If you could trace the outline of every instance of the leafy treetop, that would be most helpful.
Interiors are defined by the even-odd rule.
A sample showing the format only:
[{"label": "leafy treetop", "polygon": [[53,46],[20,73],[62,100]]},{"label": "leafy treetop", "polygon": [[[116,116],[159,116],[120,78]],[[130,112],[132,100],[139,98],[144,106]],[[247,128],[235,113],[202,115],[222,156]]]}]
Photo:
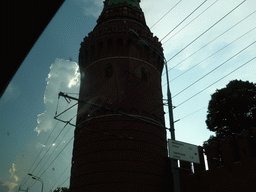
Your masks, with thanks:
[{"label": "leafy treetop", "polygon": [[59,187],[52,192],[69,192],[69,188],[65,187]]},{"label": "leafy treetop", "polygon": [[209,103],[208,108],[206,123],[209,130],[215,132],[217,138],[223,138],[234,133],[241,133],[243,129],[249,130],[252,127],[256,127],[256,84],[245,81],[237,80],[233,80],[228,83],[225,88],[219,89],[215,93],[211,95],[211,99]]}]

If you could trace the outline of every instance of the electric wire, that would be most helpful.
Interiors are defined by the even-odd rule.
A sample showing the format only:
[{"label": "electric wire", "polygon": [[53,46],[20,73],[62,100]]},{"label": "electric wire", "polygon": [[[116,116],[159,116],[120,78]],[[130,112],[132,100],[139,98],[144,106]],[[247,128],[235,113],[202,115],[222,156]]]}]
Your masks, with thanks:
[{"label": "electric wire", "polygon": [[[45,174],[43,173],[47,170],[46,169],[50,168],[49,167],[53,162],[53,160],[45,170],[40,176],[41,178],[42,174]],[[68,125],[68,121],[65,126],[64,126],[62,130]],[[71,108],[70,106],[66,111],[65,109],[65,112]],[[56,159],[59,155],[57,157],[56,156],[54,160],[56,160]],[[58,115],[59,116],[61,114],[63,114],[63,112]],[[55,139],[53,143],[57,140]],[[87,129],[89,128],[85,129],[85,130],[89,130]],[[48,159],[51,157],[49,155],[49,158]],[[106,135],[111,135],[109,134],[108,134]],[[63,148],[62,152],[64,150]],[[39,164],[41,162],[40,160]],[[45,162],[44,166],[46,164]],[[40,168],[40,170],[39,173],[41,170]],[[32,185],[33,186],[35,183]],[[114,134],[113,136],[115,136]],[[73,106],[74,106],[74,105],[73,104]],[[56,114],[57,114],[57,113],[56,112]],[[69,122],[70,122],[70,121],[69,120]],[[62,131],[61,130],[61,132],[62,132]],[[103,132],[103,134],[104,134],[104,133]],[[119,138],[120,138],[120,137],[119,136]],[[123,137],[122,136],[122,138],[123,138]],[[52,146],[52,145],[51,144],[51,146]],[[48,148],[48,150],[49,150],[49,149]],[[48,161],[49,160],[47,160],[47,161]],[[38,166],[38,165],[37,164],[37,166]]]},{"label": "electric wire", "polygon": [[[239,68],[242,67],[241,65]],[[181,105],[180,103],[179,106]],[[255,59],[255,58],[254,57],[254,59]],[[248,62],[249,62],[249,61],[248,60]],[[236,70],[237,70],[237,69],[236,68]],[[66,181],[66,180],[65,179],[65,181]]]},{"label": "electric wire", "polygon": [[[218,68],[233,58],[239,54],[243,51],[248,48],[256,42],[255,40],[254,42],[253,42],[249,45],[248,46],[241,50],[231,57],[224,62],[222,63],[212,70],[205,75],[200,78],[193,83],[188,86],[184,89],[172,97],[173,98],[180,94],[180,93],[184,91],[199,81],[205,77]],[[200,92],[195,95],[192,96],[192,98],[202,92],[201,90]],[[231,72],[232,73],[239,69],[240,67]],[[253,29],[247,32],[247,33],[255,29],[256,27],[253,28]],[[180,104],[175,107],[175,108],[177,107],[181,105],[182,104]],[[230,73],[227,75],[223,77],[225,77],[229,75],[230,75]],[[216,84],[218,82],[217,80]],[[209,87],[210,86],[206,87],[209,88]],[[213,85],[212,83],[211,86]],[[205,90],[204,88],[203,91]],[[243,64],[242,66],[244,66]],[[221,79],[223,79],[222,77]],[[183,102],[182,103],[183,105]]]},{"label": "electric wire", "polygon": [[[233,41],[222,48],[218,50],[212,54],[201,61],[192,67],[185,71],[184,72],[173,79],[169,81],[169,83],[172,82],[172,81],[180,76],[181,76],[194,68],[208,59],[222,50],[230,45],[236,41],[249,33],[254,30],[255,30],[256,27],[253,28],[247,32],[237,38],[238,39],[233,40]],[[154,110],[150,111],[152,112],[154,111],[159,107],[161,107],[161,105],[157,105]],[[161,86],[163,87],[167,85],[167,83],[163,85]]]},{"label": "electric wire", "polygon": [[[111,136],[115,136],[117,135],[111,134],[106,134]],[[48,167],[54,162],[52,161],[50,165],[49,163],[49,165],[46,169],[50,168]],[[91,131],[91,130],[87,128],[84,130],[88,130]],[[46,170],[40,175],[41,178],[42,175]],[[62,113],[64,112],[60,113],[60,114],[64,114]],[[122,139],[125,137],[121,137]],[[39,172],[42,170],[41,168]],[[48,159],[51,157],[49,155],[49,158]],[[46,164],[45,162],[44,166]],[[68,123],[65,125],[66,126]],[[54,159],[55,160],[57,157]],[[33,186],[35,183],[32,185]],[[119,136],[118,138],[120,138]],[[44,167],[43,165],[42,167]],[[69,107],[69,109],[70,109],[70,108]],[[103,134],[104,134],[104,133],[103,132]],[[64,136],[65,136],[65,135],[64,134]],[[53,143],[54,143],[54,142],[53,141]],[[62,151],[63,151],[63,150],[62,149]],[[49,160],[47,160],[47,161],[48,161]]]},{"label": "electric wire", "polygon": [[[49,151],[53,146],[53,145],[56,141],[62,132],[68,124],[69,123],[66,123],[56,137],[52,143],[44,154],[43,156],[37,164],[33,170],[34,171],[28,172],[33,174],[36,169],[43,160],[48,153]],[[35,175],[37,175],[36,173]],[[36,182],[35,180],[34,182]]]},{"label": "electric wire", "polygon": [[[233,9],[223,17],[219,20],[207,30],[203,33],[205,33],[211,28],[214,26],[223,19],[229,14],[235,10],[237,8],[243,3],[246,1],[244,1],[241,3]],[[215,1],[214,3],[210,5],[207,9],[204,10],[201,14],[209,8],[215,3],[218,1]],[[201,36],[203,35],[202,33]],[[223,32],[223,34],[224,34],[224,33]],[[199,37],[198,36],[198,38],[199,38]]]},{"label": "electric wire", "polygon": [[97,107],[102,108],[102,109],[114,112],[116,114],[124,115],[125,116],[145,122],[149,124],[154,125],[158,127],[159,127],[166,129],[170,129],[163,126],[165,125],[162,125],[152,122],[149,121],[133,115],[122,112],[111,108],[105,107],[101,105],[87,101],[86,101],[72,97],[69,96],[64,94],[65,93],[60,93],[62,96],[67,97],[70,99],[73,99],[78,101],[81,102]]},{"label": "electric wire", "polygon": [[[28,172],[29,174],[31,170],[38,158],[42,152],[44,148],[45,147],[42,147],[37,156],[36,157],[36,158],[30,167],[29,171]],[[48,137],[44,145],[46,145],[49,140],[50,139],[52,134],[59,122],[56,122],[56,123]],[[24,180],[21,184],[20,187],[23,187],[29,178],[29,176],[27,175],[24,177],[28,179],[25,180],[24,178]]]},{"label": "electric wire", "polygon": [[[40,170],[39,170],[37,174],[39,174],[43,168],[49,160],[51,157],[55,152],[54,149],[51,154],[50,153],[47,159],[47,161],[46,159],[43,165],[42,165]],[[60,141],[56,146],[55,148],[57,149],[61,143],[62,139],[63,140],[67,134],[71,129],[67,129],[67,130],[60,140]]]},{"label": "electric wire", "polygon": [[197,113],[206,108],[208,107],[205,106],[201,108],[191,113],[190,113],[187,115],[180,118],[178,119],[181,120],[182,120]]},{"label": "electric wire", "polygon": [[[180,77],[194,68],[208,59],[214,55],[221,51],[235,42],[249,33],[254,30],[255,30],[256,27],[253,28],[237,38],[231,42],[215,52],[204,59],[190,68],[185,71],[179,75],[169,81],[170,82],[174,81],[175,80]],[[168,85],[167,84],[167,83],[163,85],[164,86]]]},{"label": "electric wire", "polygon": [[[60,135],[66,126],[70,124],[73,125],[69,122],[72,121],[76,116],[76,115],[74,116],[68,121],[66,123],[55,139],[50,146],[44,155],[41,159],[40,161],[32,172],[34,172],[34,171],[39,165],[49,151]],[[69,107],[69,108],[64,110],[65,111],[61,113],[57,116],[59,116],[68,110],[75,106],[77,103],[73,105],[72,106],[73,107]],[[43,168],[46,163],[50,158],[53,153],[53,151],[45,162],[43,166],[42,166]],[[70,129],[68,129],[68,131],[64,134],[63,139],[67,133],[68,133]],[[56,147],[57,148],[60,144],[61,143],[60,141]],[[37,174],[39,174],[39,172],[43,169],[41,168]],[[57,112],[58,107],[58,103],[57,105],[57,106],[56,113]],[[67,101],[69,105],[70,102]],[[34,181],[34,184],[32,185],[34,185],[36,181]],[[66,106],[66,109],[67,107],[69,106]],[[56,114],[55,112],[55,116]],[[58,102],[59,104],[59,101]]]},{"label": "electric wire", "polygon": [[62,177],[70,166],[72,165],[68,164],[68,166],[67,166],[59,177],[59,178],[56,182],[51,189],[52,191],[54,189],[57,184],[61,179]]},{"label": "electric wire", "polygon": [[[245,0],[242,2],[230,11],[220,19],[216,22],[209,28],[205,31],[193,41],[184,48],[179,52],[178,53],[178,54],[182,51],[187,47],[193,43],[193,42],[199,38],[208,31],[212,28],[218,23],[226,17],[232,12],[244,3],[246,0]],[[217,2],[214,2],[214,3],[210,5],[207,9],[204,10],[201,14],[209,8],[214,4]],[[167,61],[167,62],[171,60],[172,58]]]},{"label": "electric wire", "polygon": [[169,32],[160,40],[160,42],[166,38],[168,35],[169,37],[169,33],[170,34],[179,26],[186,20],[194,13],[208,0],[206,0],[202,3],[195,9],[186,17],[177,25]]},{"label": "electric wire", "polygon": [[70,176],[66,178],[59,186],[62,186],[69,178],[70,180]]},{"label": "electric wire", "polygon": [[[222,48],[218,50],[212,54],[201,61],[195,65],[184,72],[178,76],[168,82],[171,82],[175,79],[182,75],[191,70],[208,59],[214,55],[221,51],[225,48],[227,47],[236,41],[249,33],[254,30],[255,30],[256,27],[253,28],[247,32],[238,37],[237,39],[233,40],[233,41]],[[159,107],[161,106],[159,105],[157,105],[155,109],[152,111],[154,111]],[[167,86],[167,83],[161,86],[164,87],[166,84]],[[174,97],[175,96],[171,97],[174,98]]]},{"label": "electric wire", "polygon": [[[76,124],[71,124],[70,121],[66,121],[56,118],[57,117],[61,115],[62,114],[64,113],[62,112],[59,114],[58,115],[56,110],[55,117],[53,117],[57,120],[58,120],[62,122],[67,123],[77,128],[81,128],[80,126],[84,123],[89,122],[91,119],[90,118],[81,122],[80,123],[75,125]],[[106,132],[102,131],[95,130],[87,128],[85,129],[88,131],[99,133],[105,135],[116,137],[120,139],[126,138],[131,139],[130,137],[125,137],[119,136],[115,134],[110,134]],[[82,113],[80,111],[79,113],[74,116],[76,116]],[[77,98],[76,100],[78,100]],[[103,107],[102,105],[101,107]]]},{"label": "electric wire", "polygon": [[[55,152],[54,149],[50,155],[49,155],[47,159],[41,167],[42,168],[38,171],[37,172],[35,175],[39,175],[40,172],[44,167],[48,161],[54,153]],[[70,130],[69,128],[66,133],[63,135],[62,139],[59,140],[61,141],[57,144],[56,149],[57,149],[59,145],[60,145],[62,140]],[[53,144],[55,144],[55,140],[50,147],[46,153],[47,153],[52,146],[55,146]],[[68,123],[64,125],[63,130],[68,124]],[[34,184],[31,185],[34,185],[35,183],[37,181],[34,181]],[[59,136],[58,134],[57,139]],[[44,155],[43,159],[45,157]],[[38,165],[39,167],[39,164]]]},{"label": "electric wire", "polygon": [[204,78],[219,68],[235,57],[251,46],[256,42],[255,40],[254,42],[253,42],[238,52],[231,57],[229,58],[225,61],[210,71],[198,79],[182,90],[173,96],[172,98],[174,98],[189,88]]},{"label": "electric wire", "polygon": [[[73,107],[74,105],[71,107],[70,107],[66,110],[58,115],[58,116],[62,114]],[[67,122],[66,123],[66,124],[63,129],[62,130],[66,127],[65,126],[66,126],[71,123],[67,123],[71,121],[69,121]],[[47,167],[48,170],[49,167],[52,163]],[[46,170],[41,174],[42,175]],[[116,136],[114,135],[112,134],[112,136]],[[53,143],[56,141],[55,139]],[[49,158],[48,159],[51,157],[49,155]],[[57,113],[54,114],[57,115]],[[88,130],[88,129],[89,128],[85,129]],[[39,164],[41,162],[40,160]],[[44,166],[46,164],[45,162]],[[111,134],[106,134],[109,135]],[[40,168],[40,170],[39,173],[41,170]],[[76,104],[75,103],[75,105],[76,105]],[[104,134],[104,133],[103,132],[103,134]],[[119,138],[120,138],[120,137],[119,136]],[[122,136],[122,138],[123,138],[123,137]],[[51,146],[52,146],[52,145],[51,144]],[[48,148],[48,150],[49,150],[49,149]],[[55,159],[56,159],[56,158],[55,157]],[[49,160],[47,160],[47,161],[48,161]],[[37,164],[37,166],[38,166],[38,165]],[[33,185],[34,185],[34,184],[33,183]]]},{"label": "electric wire", "polygon": [[[253,14],[255,13],[255,11],[253,12],[237,23],[231,27],[223,33],[220,35],[218,37],[222,35],[227,31],[236,26],[249,17]],[[202,61],[191,68],[184,72],[185,73],[201,63],[208,59],[215,54],[228,46],[227,44],[226,46],[221,49],[217,51],[216,52],[205,59],[203,60]],[[233,43],[237,40],[239,39],[250,32],[256,28],[254,28],[252,29],[239,37],[235,40],[229,44],[229,45]],[[228,14],[235,10],[237,7],[241,5],[244,1],[241,3],[228,13]],[[222,16],[222,20],[226,15],[227,17],[227,14],[223,17]],[[162,86],[162,87],[166,85],[167,85],[167,83]],[[173,79],[170,81],[169,82],[173,81]],[[170,70],[172,69],[168,70],[168,73]],[[166,74],[165,72],[163,75]],[[159,105],[157,108],[160,107]],[[220,21],[219,19],[218,23]],[[175,67],[174,65],[173,69]]]},{"label": "electric wire", "polygon": [[[226,14],[220,19],[212,25],[206,30],[198,36],[192,41],[184,47],[173,56],[169,59],[168,58],[167,63],[177,56],[178,55],[193,43],[205,34],[211,29],[215,26],[221,21],[234,11],[243,4],[246,0],[245,0],[242,2]],[[175,65],[173,68],[172,66],[172,68],[168,70],[168,72],[172,70],[172,69],[176,67]]]},{"label": "electric wire", "polygon": [[[245,65],[250,62],[254,59],[256,58],[254,56],[254,58],[248,61],[234,70],[223,77],[214,83],[215,84],[217,82],[221,80],[232,73]],[[73,136],[71,139],[61,151],[55,158],[51,163],[40,176],[41,177],[50,166],[57,158],[60,154],[66,147],[70,142],[73,138]],[[65,181],[68,180],[69,177],[63,182],[63,183],[67,182]],[[207,88],[211,86],[212,85],[213,85],[212,83],[211,85],[207,87]],[[205,87],[204,91],[206,89]],[[202,89],[201,93],[203,91]],[[179,105],[180,106],[182,103]],[[183,118],[185,118],[184,116]]]},{"label": "electric wire", "polygon": [[[174,67],[176,67],[185,61],[198,52],[220,37],[226,33],[239,24],[248,18],[256,12],[256,11],[254,11],[247,16],[232,26],[216,37],[200,48],[184,59],[180,62],[175,65]],[[220,50],[224,49],[225,48],[248,33],[252,31],[251,30],[238,37],[238,38],[227,45],[225,46],[221,49]],[[170,82],[179,77],[179,76],[169,81]],[[251,29],[253,30],[256,28]],[[167,85],[166,83],[164,86]],[[165,74],[164,72],[163,76]],[[216,51],[215,53],[217,53]],[[212,55],[214,55],[213,53]]]},{"label": "electric wire", "polygon": [[166,40],[167,41],[162,44],[165,44],[167,42],[175,36],[181,31],[189,25],[199,17],[206,11],[210,8],[216,3],[220,0],[217,0],[214,2],[209,6],[205,9],[198,15],[183,27],[173,35],[169,38]]},{"label": "electric wire", "polygon": [[[74,138],[74,136],[72,136],[70,140],[68,142],[63,148],[51,162],[47,167],[47,169],[46,167],[42,174],[41,173],[39,177],[43,177],[42,176],[52,164],[59,156],[70,143]],[[32,188],[36,182],[35,181],[33,185],[32,183],[32,186],[29,188]]]},{"label": "electric wire", "polygon": [[63,131],[66,127],[68,124],[67,122],[67,124],[63,126],[63,127],[56,137],[53,142],[47,150],[41,159],[31,173],[33,173],[38,166],[42,161],[46,155],[53,146],[53,145]]},{"label": "electric wire", "polygon": [[[44,146],[48,145],[47,144],[47,143],[51,137],[57,126],[59,122],[56,122],[56,123],[51,132],[44,143]],[[31,173],[31,170],[38,158],[42,152],[44,148],[44,147],[42,147],[38,154],[36,158],[30,167],[28,173]],[[23,187],[27,181],[28,181],[29,177],[27,174],[24,179],[24,180],[21,184],[20,187]],[[65,108],[69,107],[68,106],[68,104],[67,104]],[[58,107],[58,102],[57,104],[57,109]],[[25,178],[26,178],[27,178],[26,181]]]},{"label": "electric wire", "polygon": [[240,66],[233,70],[229,73],[224,76],[208,86],[203,89],[187,99],[176,106],[176,108],[180,106],[196,96],[202,92],[218,82],[225,78],[236,71],[249,63],[256,58],[256,57],[253,57],[253,58],[246,62]]},{"label": "electric wire", "polygon": [[154,24],[149,28],[151,29],[156,25],[169,13],[171,12],[169,11],[171,11],[183,0],[181,0],[177,3],[166,13]]}]

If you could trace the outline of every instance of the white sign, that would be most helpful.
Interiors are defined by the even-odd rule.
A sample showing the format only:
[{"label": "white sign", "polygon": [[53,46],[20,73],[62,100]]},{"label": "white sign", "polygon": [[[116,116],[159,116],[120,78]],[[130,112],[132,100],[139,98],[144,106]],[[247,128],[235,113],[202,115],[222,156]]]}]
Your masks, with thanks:
[{"label": "white sign", "polygon": [[200,163],[199,157],[198,146],[182,142],[174,140],[168,139],[169,157],[175,159],[181,160],[183,161],[187,161],[195,163]]}]

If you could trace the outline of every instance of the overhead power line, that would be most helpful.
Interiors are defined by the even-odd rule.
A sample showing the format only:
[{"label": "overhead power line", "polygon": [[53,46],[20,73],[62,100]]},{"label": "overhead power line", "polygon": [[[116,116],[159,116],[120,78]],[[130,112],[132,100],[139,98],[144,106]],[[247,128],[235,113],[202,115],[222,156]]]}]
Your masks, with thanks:
[{"label": "overhead power line", "polygon": [[[34,161],[30,167],[28,173],[31,173],[31,171],[36,162],[38,158],[42,152],[44,148],[45,147],[42,147]],[[53,133],[59,122],[56,122],[56,123],[51,132],[44,143],[44,146],[46,146]],[[25,175],[24,180],[20,186],[20,187],[24,186],[26,182],[27,182],[30,177],[26,174],[26,176]],[[65,108],[69,107],[68,106],[68,103],[67,106]],[[53,144],[49,145],[52,146],[52,145]],[[41,158],[40,162],[42,160]],[[35,169],[36,167],[37,167],[36,165]],[[35,170],[34,168],[34,170],[32,172]],[[26,181],[25,179],[26,178]]]},{"label": "overhead power line", "polygon": [[[29,173],[30,173],[32,168],[35,164],[38,158],[42,152],[44,148],[45,147],[42,147],[35,159],[30,168],[28,172]],[[44,144],[45,146],[49,140],[51,137],[51,136],[55,129],[58,124],[58,122],[56,122],[56,123],[48,137]],[[26,175],[23,181],[20,186],[21,187],[23,187],[30,177],[26,174]],[[26,177],[26,181],[25,179]]]},{"label": "overhead power line", "polygon": [[[168,60],[166,61],[168,62],[174,58],[178,55],[193,43],[206,33],[215,26],[226,17],[240,6],[247,0],[245,0],[242,2],[226,14],[220,19],[212,25],[206,30],[197,37],[187,45],[178,52]],[[170,69],[169,70],[169,71],[173,69],[175,66]]]},{"label": "overhead power line", "polygon": [[[67,166],[59,177],[59,178],[56,183],[55,183],[51,189],[53,190],[58,182],[60,181],[62,177],[70,166],[72,165],[68,164],[68,166]],[[59,186],[61,186],[60,184]],[[69,177],[68,176],[68,178],[69,178]]]},{"label": "overhead power line", "polygon": [[[46,167],[42,174],[41,173],[39,177],[41,177],[53,163],[59,156],[70,143],[74,138],[74,135],[63,148],[51,162],[47,167],[47,169]],[[29,188],[32,188],[36,182],[35,181],[33,185],[32,183],[32,186]]]},{"label": "overhead power line", "polygon": [[[242,1],[242,3],[243,3],[243,2]],[[254,59],[255,59],[255,58],[254,57]]]},{"label": "overhead power line", "polygon": [[210,8],[216,3],[219,1],[217,0],[214,2],[209,6],[205,9],[198,15],[183,27],[173,35],[164,42],[163,45],[171,39],[181,31],[189,25],[199,17],[206,11]]},{"label": "overhead power line", "polygon": [[169,13],[171,12],[169,11],[171,11],[183,0],[181,0],[177,3],[166,13],[154,24],[149,28],[151,29],[157,24]]},{"label": "overhead power line", "polygon": [[[203,46],[181,61],[174,66],[172,67],[174,68],[176,67],[191,57],[210,44],[220,37],[222,36],[229,31],[242,22],[248,18],[256,12],[256,11],[255,11],[251,13],[247,16],[232,26],[216,37]],[[253,29],[245,33],[227,45],[225,46],[221,49],[220,50],[224,49],[225,48],[236,41],[237,40],[239,39],[250,32],[256,28],[254,27]],[[177,78],[179,77],[175,77],[175,78],[170,81],[170,82]],[[220,52],[218,51],[214,53]],[[165,74],[164,72],[163,76]],[[166,85],[165,83],[164,87]],[[213,53],[212,55],[214,55]]]},{"label": "overhead power line", "polygon": [[[245,33],[234,40],[220,49],[215,52],[204,59],[190,68],[185,71],[179,75],[169,81],[170,82],[174,81],[175,80],[186,73],[194,68],[208,59],[214,55],[218,53],[235,42],[236,41],[243,37],[249,33],[256,29],[256,27],[254,27],[254,28]],[[168,84],[164,84],[163,86],[167,85]]]},{"label": "overhead power line", "polygon": [[256,41],[254,41],[243,49],[238,52],[228,59],[216,67],[210,71],[194,82],[179,92],[172,97],[173,98],[174,98],[189,88],[204,78],[219,68],[235,57],[251,46],[256,42]]},{"label": "overhead power line", "polygon": [[[221,51],[225,48],[227,47],[239,39],[251,32],[256,29],[256,27],[253,28],[247,32],[240,36],[236,39],[234,40],[230,43],[218,50],[212,54],[201,61],[195,65],[184,72],[178,76],[173,79],[168,82],[170,82],[182,75],[191,70],[208,59],[214,55]],[[161,105],[157,105],[157,107],[153,110],[154,112],[157,108],[161,107]],[[162,86],[162,87],[166,85],[167,85],[167,83],[163,85]]]},{"label": "overhead power line", "polygon": [[177,104],[176,108],[180,106],[196,96],[202,92],[218,82],[225,78],[236,71],[249,63],[255,59],[256,59],[256,57],[254,57],[248,61],[235,69],[221,78],[216,81],[203,89],[197,93],[187,99],[178,105]]},{"label": "overhead power line", "polygon": [[180,118],[179,120],[182,120],[190,116],[195,114],[204,109],[208,107],[205,106],[187,115]]},{"label": "overhead power line", "polygon": [[67,183],[68,179],[70,179],[70,177],[68,177],[58,186],[62,186],[66,181]]},{"label": "overhead power line", "polygon": [[202,3],[195,9],[186,17],[177,25],[169,32],[159,41],[162,41],[164,39],[171,33],[180,25],[187,19],[195,12],[208,0],[206,0]]},{"label": "overhead power line", "polygon": [[[28,172],[29,173],[33,173],[39,165],[43,160],[48,153],[51,148],[58,138],[64,129],[68,124],[68,122],[61,130],[57,136],[51,144],[43,156],[37,164],[31,172],[31,170],[33,166],[33,164],[31,167]],[[51,136],[54,130],[58,123],[58,121],[52,131],[48,137],[46,142],[44,143],[48,143],[47,142]],[[28,181],[29,177],[26,177],[28,178],[24,181],[26,182],[23,182],[22,186],[24,186],[27,181]],[[40,151],[40,152],[38,156],[39,156],[44,148],[43,147]],[[37,160],[33,161],[36,162],[36,161]]]},{"label": "overhead power line", "polygon": [[[39,174],[44,167],[51,157],[55,152],[54,149],[50,155],[49,155],[47,159],[41,167],[40,171],[39,169],[37,176]],[[60,142],[56,145],[55,146],[56,150],[58,148],[61,143],[62,140],[63,142],[63,140],[67,134],[71,129],[67,129],[66,133],[64,134],[60,140]]]},{"label": "overhead power line", "polygon": [[65,125],[64,125],[60,132],[59,132],[57,136],[47,150],[41,159],[37,164],[36,166],[31,173],[33,173],[38,166],[42,161],[46,155],[52,147],[53,145],[56,141],[60,135],[66,127],[68,124],[68,123]]}]

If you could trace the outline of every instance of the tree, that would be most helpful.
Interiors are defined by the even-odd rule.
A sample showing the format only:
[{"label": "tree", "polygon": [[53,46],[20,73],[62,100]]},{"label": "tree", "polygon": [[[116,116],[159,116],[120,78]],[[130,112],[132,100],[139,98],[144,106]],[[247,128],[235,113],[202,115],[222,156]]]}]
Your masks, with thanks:
[{"label": "tree", "polygon": [[65,187],[59,187],[52,192],[69,192],[69,188]]},{"label": "tree", "polygon": [[217,138],[224,138],[229,135],[233,133],[241,133],[243,129],[249,130],[252,127],[256,127],[256,84],[245,81],[237,80],[233,80],[228,83],[225,88],[217,89],[215,93],[211,95],[211,99],[209,102],[206,122],[208,130],[215,132]]}]

